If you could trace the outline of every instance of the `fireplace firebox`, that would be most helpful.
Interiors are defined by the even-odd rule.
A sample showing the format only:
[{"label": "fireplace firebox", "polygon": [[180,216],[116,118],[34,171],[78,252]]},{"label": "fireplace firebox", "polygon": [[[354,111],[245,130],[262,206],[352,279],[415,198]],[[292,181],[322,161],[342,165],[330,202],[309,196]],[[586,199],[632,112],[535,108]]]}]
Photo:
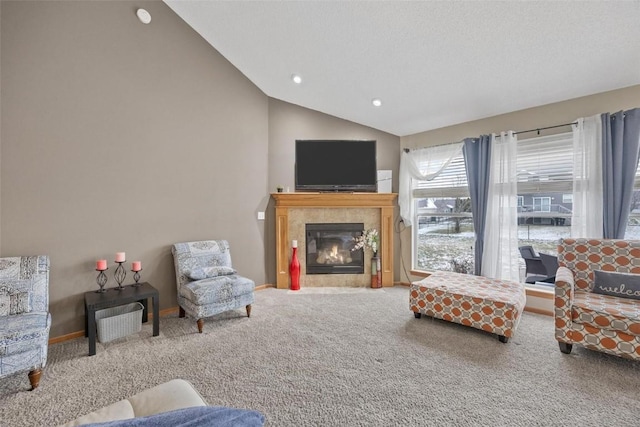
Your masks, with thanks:
[{"label": "fireplace firebox", "polygon": [[364,223],[322,223],[318,224],[306,224],[305,230],[306,240],[306,274],[364,274],[364,257],[362,249],[352,251],[356,238],[362,235],[364,228]]}]

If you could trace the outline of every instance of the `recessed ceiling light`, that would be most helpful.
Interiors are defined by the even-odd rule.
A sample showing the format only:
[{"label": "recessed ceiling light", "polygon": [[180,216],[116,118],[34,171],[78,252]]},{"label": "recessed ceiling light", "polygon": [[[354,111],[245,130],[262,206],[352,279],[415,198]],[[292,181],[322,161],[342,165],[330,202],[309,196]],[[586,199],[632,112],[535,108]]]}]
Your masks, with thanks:
[{"label": "recessed ceiling light", "polygon": [[151,16],[149,12],[147,10],[140,8],[141,9],[137,9],[136,14],[139,20],[144,24],[149,24],[151,21]]},{"label": "recessed ceiling light", "polygon": [[382,105],[382,101],[378,98],[374,98],[372,101],[373,106],[378,107],[380,107]]},{"label": "recessed ceiling light", "polygon": [[298,74],[293,74],[291,77],[292,81],[297,84],[299,84],[303,81],[302,80],[301,76],[297,75]]}]

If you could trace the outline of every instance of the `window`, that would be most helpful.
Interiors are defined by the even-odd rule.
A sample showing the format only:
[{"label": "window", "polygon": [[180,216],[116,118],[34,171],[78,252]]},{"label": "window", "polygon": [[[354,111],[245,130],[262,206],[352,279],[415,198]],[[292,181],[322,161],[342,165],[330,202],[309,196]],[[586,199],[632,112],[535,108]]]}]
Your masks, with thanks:
[{"label": "window", "polygon": [[636,240],[640,239],[640,164],[636,172],[635,179],[634,189],[631,200],[630,207],[630,211],[627,226],[625,232],[625,239],[632,239]]},{"label": "window", "polygon": [[[520,246],[531,245],[537,252],[556,253],[559,238],[569,236],[572,209],[573,167],[572,132],[520,140],[518,144],[518,234]],[[472,215],[463,156],[461,155],[452,160],[448,167],[433,181],[420,183],[413,191],[415,210],[413,233],[413,269],[428,271],[452,269],[452,261],[460,257],[472,257],[475,240]],[[638,208],[640,212],[640,185],[638,185]],[[640,235],[640,216],[639,212],[637,229]],[[525,264],[522,259],[522,270],[523,277]],[[640,169],[637,180],[640,184]]]},{"label": "window", "polygon": [[473,249],[475,238],[466,174],[463,155],[455,156],[443,172],[432,181],[419,183],[413,191],[415,207],[415,214],[413,232],[413,268],[424,271],[451,270],[453,260],[462,257],[473,257]]},{"label": "window", "polygon": [[551,210],[551,198],[549,197],[533,197],[533,211],[536,212],[550,212]]},{"label": "window", "polygon": [[[551,254],[557,253],[557,242],[561,238],[570,236],[570,227],[573,204],[573,149],[572,132],[548,136],[522,139],[518,143],[518,191],[524,202],[518,213],[518,230],[519,246],[533,246],[536,251]],[[524,259],[521,258],[521,276],[524,282],[525,266]]]}]

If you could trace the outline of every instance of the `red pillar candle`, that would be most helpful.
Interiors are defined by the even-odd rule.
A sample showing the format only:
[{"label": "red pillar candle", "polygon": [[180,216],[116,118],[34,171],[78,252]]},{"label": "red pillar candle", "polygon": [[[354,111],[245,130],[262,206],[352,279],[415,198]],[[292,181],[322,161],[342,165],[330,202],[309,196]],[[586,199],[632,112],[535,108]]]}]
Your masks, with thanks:
[{"label": "red pillar candle", "polygon": [[141,261],[135,261],[133,262],[132,263],[132,270],[133,272],[137,272],[141,271]]},{"label": "red pillar candle", "polygon": [[101,271],[105,271],[107,268],[107,260],[97,260],[96,265],[96,270]]}]

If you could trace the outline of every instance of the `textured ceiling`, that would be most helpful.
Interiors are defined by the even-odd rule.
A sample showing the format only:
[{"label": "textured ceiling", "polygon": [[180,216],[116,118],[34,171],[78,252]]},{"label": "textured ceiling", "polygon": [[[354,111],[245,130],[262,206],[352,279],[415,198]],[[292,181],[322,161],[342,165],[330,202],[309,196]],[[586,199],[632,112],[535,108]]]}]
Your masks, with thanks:
[{"label": "textured ceiling", "polygon": [[[402,136],[508,112],[633,85],[640,84],[640,1],[486,1],[280,2],[164,0],[170,7],[268,96]],[[295,72],[303,77],[302,85],[293,84],[290,77]],[[375,109],[371,103],[372,98],[381,98],[383,106]]]}]

